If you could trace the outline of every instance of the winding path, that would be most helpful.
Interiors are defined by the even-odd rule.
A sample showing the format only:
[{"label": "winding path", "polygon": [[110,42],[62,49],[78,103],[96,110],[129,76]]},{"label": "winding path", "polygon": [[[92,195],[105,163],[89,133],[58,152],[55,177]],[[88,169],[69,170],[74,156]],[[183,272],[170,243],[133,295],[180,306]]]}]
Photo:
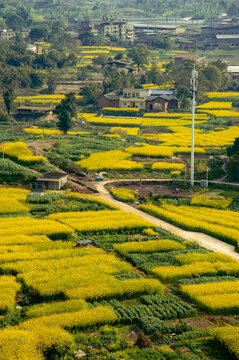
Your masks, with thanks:
[{"label": "winding path", "polygon": [[[106,184],[115,182],[119,182],[120,180],[109,180],[107,181],[99,182],[95,182],[95,187],[98,192],[95,196],[99,197],[108,201],[112,203],[127,212],[131,212],[139,216],[144,219],[153,223],[157,226],[170,232],[182,238],[196,243],[210,250],[225,254],[230,256],[239,261],[239,254],[234,250],[234,246],[228,244],[222,241],[205,234],[196,232],[186,231],[180,228],[154,217],[139,210],[125,203],[115,200],[108,191],[105,187]],[[120,182],[129,181],[133,181],[130,179],[126,180],[122,180]],[[156,179],[147,179],[147,181],[151,181]]]}]

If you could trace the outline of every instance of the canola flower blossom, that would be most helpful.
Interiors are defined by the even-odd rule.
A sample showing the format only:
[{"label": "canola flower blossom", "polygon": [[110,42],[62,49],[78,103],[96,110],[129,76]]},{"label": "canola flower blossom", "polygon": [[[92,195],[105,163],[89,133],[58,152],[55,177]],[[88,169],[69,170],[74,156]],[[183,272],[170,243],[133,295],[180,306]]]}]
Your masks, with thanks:
[{"label": "canola flower blossom", "polygon": [[139,231],[146,227],[154,227],[154,225],[148,221],[143,220],[138,216],[131,213],[126,217],[124,211],[117,210],[113,211],[105,210],[100,211],[73,212],[64,213],[60,213],[49,215],[48,218],[58,221],[69,226],[73,228],[77,231],[81,233],[90,233],[88,232],[96,233],[100,231],[114,231],[126,229],[127,231],[136,229]]},{"label": "canola flower blossom", "polygon": [[239,117],[239,113],[238,111],[224,110],[205,110],[198,109],[198,112],[200,112],[202,111],[217,118],[237,118]]},{"label": "canola flower blossom", "polygon": [[239,92],[207,92],[206,94],[208,98],[213,99],[231,98],[239,98]]},{"label": "canola flower blossom", "polygon": [[[27,96],[18,96],[14,101],[14,102],[19,103],[30,101],[31,102],[43,102],[41,103],[48,102],[59,102],[65,98],[65,95],[61,94],[54,94],[52,95],[48,94],[46,95]],[[76,99],[80,99],[84,97],[80,95],[75,95]]]},{"label": "canola flower blossom", "polygon": [[93,171],[100,170],[138,170],[143,168],[143,164],[135,161],[127,160],[132,156],[129,153],[118,150],[111,150],[113,151],[95,153],[91,154],[89,158],[77,162],[75,163],[85,169]]},{"label": "canola flower blossom", "polygon": [[237,281],[230,281],[207,283],[203,284],[183,285],[180,286],[180,290],[183,296],[190,300],[194,302],[201,308],[211,313],[218,314],[237,314],[239,310],[239,280]]},{"label": "canola flower blossom", "polygon": [[230,110],[232,107],[232,102],[222,102],[210,101],[212,102],[208,102],[201,105],[196,106],[197,109],[223,109]]},{"label": "canola flower blossom", "polygon": [[163,205],[160,207],[153,205],[141,205],[141,209],[144,211],[162,219],[170,222],[185,229],[205,233],[235,246],[238,248],[239,246],[238,234],[239,228],[239,213],[227,210],[222,210],[197,206],[185,206]]},{"label": "canola flower blossom", "polygon": [[137,191],[133,191],[133,190],[125,188],[114,188],[116,189],[111,189],[110,192],[114,198],[120,201],[130,202],[134,202],[136,197],[137,197],[138,193]]},{"label": "canola flower blossom", "polygon": [[219,327],[213,330],[213,335],[216,341],[219,341],[223,347],[224,346],[230,352],[233,357],[234,355],[236,359],[239,359],[239,328],[236,326],[226,326],[224,327]]},{"label": "canola flower blossom", "polygon": [[221,209],[226,209],[233,201],[232,197],[227,199],[223,198],[210,198],[206,196],[200,195],[196,195],[191,198],[191,205],[198,206],[203,206]]},{"label": "canola flower blossom", "polygon": [[116,244],[114,245],[114,249],[121,254],[136,253],[144,253],[172,251],[173,250],[182,250],[186,249],[186,247],[178,242],[171,240],[165,240],[160,239],[158,240],[151,240],[140,242],[131,242],[120,244]]},{"label": "canola flower blossom", "polygon": [[184,169],[186,165],[182,163],[178,163],[162,162],[156,162],[154,163],[153,163],[151,168],[152,170],[165,171],[182,170]]},{"label": "canola flower blossom", "polygon": [[[50,135],[61,135],[64,133],[59,130],[55,129],[47,129],[29,128],[24,128],[23,130],[28,133],[36,135],[45,135],[43,136]],[[85,135],[90,134],[90,132],[80,131],[69,131],[68,130],[67,135]]]},{"label": "canola flower blossom", "polygon": [[0,188],[0,214],[24,214],[29,212],[30,208],[25,204],[22,202],[25,202],[28,194],[29,192],[28,190],[22,189]]},{"label": "canola flower blossom", "polygon": [[106,107],[102,108],[102,110],[106,110],[118,112],[119,111],[123,111],[135,113],[139,112],[139,108],[123,108],[109,107]]},{"label": "canola flower blossom", "polygon": [[[24,164],[45,163],[47,159],[41,156],[37,156],[33,155],[32,151],[28,148],[26,143],[20,142],[16,142],[14,143],[5,143],[4,146],[4,153],[11,159]],[[0,149],[0,151],[3,151],[3,147],[1,144]]]},{"label": "canola flower blossom", "polygon": [[112,127],[110,130],[111,133],[115,133],[121,135],[126,135],[137,136],[140,130],[140,128],[134,127]]}]

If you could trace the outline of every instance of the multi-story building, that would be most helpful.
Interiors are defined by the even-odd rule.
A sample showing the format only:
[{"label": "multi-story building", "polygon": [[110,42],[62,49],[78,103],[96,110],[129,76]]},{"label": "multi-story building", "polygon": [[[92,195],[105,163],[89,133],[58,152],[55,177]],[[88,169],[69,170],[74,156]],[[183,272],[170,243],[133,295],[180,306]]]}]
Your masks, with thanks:
[{"label": "multi-story building", "polygon": [[203,27],[201,29],[201,33],[193,35],[190,39],[195,41],[206,49],[218,49],[239,48],[239,24],[218,24],[218,25]]},{"label": "multi-story building", "polygon": [[180,102],[175,95],[173,90],[166,90],[146,89],[142,89],[138,88],[134,89],[130,88],[125,88],[121,93],[114,91],[108,94],[101,96],[98,101],[98,105],[99,109],[106,107],[129,108],[137,108],[143,111],[160,111],[164,112],[171,108],[180,108]]},{"label": "multi-story building", "polygon": [[94,20],[85,20],[81,21],[80,26],[79,32],[81,33],[86,32],[90,32],[94,34],[96,36],[99,34],[103,34],[105,38],[109,38],[113,37],[120,41],[125,42],[133,42],[134,36],[134,28],[133,26],[128,24],[127,22],[114,19],[106,20],[96,20],[92,19]]},{"label": "multi-story building", "polygon": [[[0,31],[0,40],[10,40],[16,38],[17,32],[14,31],[9,29],[10,30],[3,29],[1,30]],[[25,30],[20,32],[25,40],[26,39],[29,37],[29,33],[30,31],[29,30]]]}]

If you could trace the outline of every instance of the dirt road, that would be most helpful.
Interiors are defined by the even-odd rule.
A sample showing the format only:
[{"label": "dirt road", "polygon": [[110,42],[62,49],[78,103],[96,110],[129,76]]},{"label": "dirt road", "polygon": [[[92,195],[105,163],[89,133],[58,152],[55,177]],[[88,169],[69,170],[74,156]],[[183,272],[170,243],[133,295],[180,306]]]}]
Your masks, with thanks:
[{"label": "dirt road", "polygon": [[225,254],[230,256],[239,261],[239,254],[235,251],[233,246],[226,243],[217,239],[202,233],[187,231],[180,229],[180,228],[154,217],[139,210],[129,205],[119,201],[115,200],[104,186],[109,183],[114,181],[104,181],[102,182],[95,182],[95,187],[98,192],[96,196],[102,198],[111,202],[116,205],[123,210],[127,212],[132,212],[146,220],[150,221],[160,228],[167,230],[172,233],[179,236],[184,239],[194,242],[210,250]]}]

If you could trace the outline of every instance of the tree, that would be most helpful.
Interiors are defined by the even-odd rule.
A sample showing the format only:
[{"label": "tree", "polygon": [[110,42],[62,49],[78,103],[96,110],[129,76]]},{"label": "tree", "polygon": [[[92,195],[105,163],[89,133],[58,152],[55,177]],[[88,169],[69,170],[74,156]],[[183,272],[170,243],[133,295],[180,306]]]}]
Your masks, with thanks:
[{"label": "tree", "polygon": [[221,85],[222,81],[222,72],[217,66],[209,64],[203,71],[203,73],[206,79],[210,81],[210,91],[215,91],[219,89]]},{"label": "tree", "polygon": [[4,111],[0,108],[0,123],[3,122],[9,122],[10,120],[9,115]]},{"label": "tree", "polygon": [[143,67],[148,64],[148,56],[150,52],[144,44],[140,44],[136,46],[129,50],[129,56],[138,67]]},{"label": "tree", "polygon": [[105,77],[105,79],[103,83],[104,92],[108,93],[109,92],[116,90],[117,91],[121,91],[125,88],[131,88],[140,87],[134,75],[130,73],[127,73],[123,70],[119,72],[113,72],[113,77],[110,73],[108,77]]},{"label": "tree", "polygon": [[79,35],[79,39],[81,42],[83,46],[88,46],[93,44],[94,42],[94,40],[95,36],[90,32],[84,32]]},{"label": "tree", "polygon": [[38,25],[34,27],[33,27],[30,32],[30,36],[31,40],[36,41],[42,40],[46,40],[48,36],[49,32],[49,29],[47,25]]},{"label": "tree", "polygon": [[43,74],[42,74],[38,72],[31,72],[29,75],[31,83],[30,82],[30,87],[33,88],[41,88],[43,86],[44,82],[43,80],[44,80]]},{"label": "tree", "polygon": [[173,48],[175,45],[174,41],[168,36],[164,36],[162,39],[162,37],[157,39],[153,41],[152,40],[152,44],[153,48],[160,48],[165,50],[169,50]]},{"label": "tree", "polygon": [[124,56],[124,54],[120,52],[119,52],[115,54],[114,59],[115,60],[119,60],[123,58]]},{"label": "tree", "polygon": [[235,138],[234,144],[232,146],[227,148],[227,154],[229,157],[236,154],[239,154],[239,137],[237,138]]},{"label": "tree", "polygon": [[71,66],[76,66],[78,59],[77,54],[73,51],[72,50],[68,56],[67,55],[66,63]]},{"label": "tree", "polygon": [[83,100],[85,104],[91,104],[96,105],[98,101],[98,99],[101,95],[102,93],[102,89],[100,85],[96,84],[89,84],[84,87],[81,93],[83,96]]},{"label": "tree", "polygon": [[229,7],[227,12],[229,16],[238,16],[239,14],[239,6],[237,2],[235,1],[236,2],[232,3],[230,7]]},{"label": "tree", "polygon": [[11,113],[12,107],[14,100],[14,92],[13,88],[10,87],[10,88],[3,92],[3,96],[4,102],[7,110],[8,116]]},{"label": "tree", "polygon": [[153,64],[151,68],[151,70],[147,71],[145,75],[148,83],[153,83],[158,85],[162,85],[164,82],[164,76],[162,71],[158,68],[157,64]]},{"label": "tree", "polygon": [[234,144],[230,147],[227,148],[227,155],[229,156],[229,160],[227,164],[227,169],[228,175],[231,180],[239,180],[239,137],[235,139]]},{"label": "tree", "polygon": [[182,101],[181,105],[182,107],[186,107],[189,106],[190,102],[190,98],[191,94],[190,91],[187,86],[183,85],[179,85],[177,88],[177,97]]},{"label": "tree", "polygon": [[62,100],[60,104],[57,105],[54,111],[58,118],[58,128],[66,135],[69,129],[71,129],[73,125],[73,118],[77,116],[77,107],[75,94],[71,92],[64,97],[66,98]]},{"label": "tree", "polygon": [[217,68],[223,72],[226,72],[227,70],[227,65],[228,67],[227,63],[222,61],[222,60],[219,59],[210,63],[211,65],[215,65]]},{"label": "tree", "polygon": [[54,94],[56,90],[57,83],[56,82],[57,77],[57,73],[53,71],[51,71],[48,73],[47,84],[48,88],[47,90],[48,94]]},{"label": "tree", "polygon": [[239,154],[235,154],[231,156],[230,156],[229,160],[227,164],[227,169],[228,175],[231,180],[239,180]]},{"label": "tree", "polygon": [[11,28],[15,31],[21,30],[24,25],[24,21],[23,20],[18,14],[14,13],[11,13],[7,15],[6,21],[6,25],[10,28]]},{"label": "tree", "polygon": [[102,67],[106,65],[108,63],[109,59],[108,55],[104,54],[102,54],[100,55],[94,59],[93,58],[93,63],[96,65],[101,65]]}]

